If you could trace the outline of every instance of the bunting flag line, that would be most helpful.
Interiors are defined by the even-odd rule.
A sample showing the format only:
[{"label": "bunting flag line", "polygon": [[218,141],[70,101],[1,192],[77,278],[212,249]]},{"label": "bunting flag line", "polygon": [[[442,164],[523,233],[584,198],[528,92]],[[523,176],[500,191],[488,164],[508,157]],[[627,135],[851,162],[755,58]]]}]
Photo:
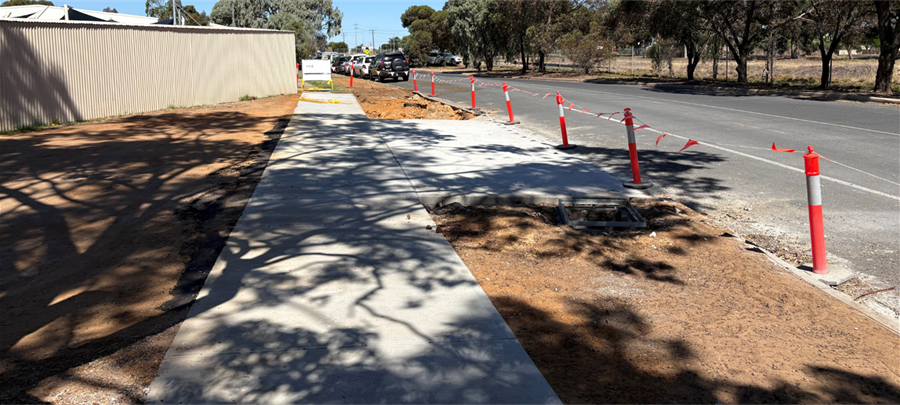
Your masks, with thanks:
[{"label": "bunting flag line", "polygon": [[659,136],[656,140],[656,146],[658,147],[660,140],[668,135],[667,133],[663,133],[663,134]]},{"label": "bunting flag line", "polygon": [[679,152],[683,151],[688,148],[694,145],[699,145],[699,142],[689,139],[685,146],[680,150],[679,151]]},{"label": "bunting flag line", "polygon": [[774,142],[772,144],[772,148],[770,148],[774,151],[779,152],[796,153],[794,149],[782,149],[776,148],[776,146]]},{"label": "bunting flag line", "polygon": [[650,128],[650,126],[648,125],[641,125],[641,126],[634,128],[633,127],[633,131],[635,131],[641,129]]}]

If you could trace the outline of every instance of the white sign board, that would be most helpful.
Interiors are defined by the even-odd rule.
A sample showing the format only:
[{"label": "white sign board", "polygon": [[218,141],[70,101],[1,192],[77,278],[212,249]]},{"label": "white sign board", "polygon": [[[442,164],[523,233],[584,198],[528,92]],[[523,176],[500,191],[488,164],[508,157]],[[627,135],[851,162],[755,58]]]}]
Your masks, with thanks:
[{"label": "white sign board", "polygon": [[302,81],[331,81],[331,61],[327,60],[302,60]]}]

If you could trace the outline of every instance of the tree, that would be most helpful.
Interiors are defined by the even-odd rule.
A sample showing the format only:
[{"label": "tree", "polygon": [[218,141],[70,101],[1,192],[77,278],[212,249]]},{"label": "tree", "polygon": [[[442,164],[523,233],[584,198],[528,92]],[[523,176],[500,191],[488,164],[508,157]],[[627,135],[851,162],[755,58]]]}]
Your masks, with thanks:
[{"label": "tree", "polygon": [[114,8],[106,7],[101,11],[105,12],[114,13],[118,13],[116,9]]},{"label": "tree", "polygon": [[536,15],[536,23],[526,29],[526,38],[530,47],[538,53],[538,70],[541,72],[546,72],[545,59],[546,55],[554,50],[557,45],[556,41],[562,35],[563,29],[560,20],[560,16],[567,14],[571,11],[572,5],[569,1],[561,0],[550,0],[537,2],[535,11]]},{"label": "tree", "polygon": [[205,12],[197,12],[195,6],[191,5],[187,5],[183,7],[183,11],[186,16],[185,21],[185,25],[198,26],[208,26],[209,19]]},{"label": "tree", "polygon": [[748,76],[747,63],[749,56],[753,49],[759,42],[763,33],[762,28],[766,23],[764,15],[765,2],[750,0],[731,1],[725,0],[712,0],[700,5],[701,14],[709,23],[712,30],[721,37],[736,63],[737,81],[743,83],[748,82]]},{"label": "tree", "polygon": [[31,5],[39,5],[54,6],[53,2],[46,0],[8,0],[0,3],[0,7],[14,6]]},{"label": "tree", "polygon": [[507,59],[512,59],[517,55],[521,57],[522,69],[523,74],[527,71],[528,65],[526,57],[526,51],[530,44],[528,40],[527,31],[536,21],[539,1],[531,0],[497,0],[499,15],[503,17],[504,25],[502,29],[502,33],[508,40],[503,42],[506,44],[503,50]]},{"label": "tree", "polygon": [[879,56],[874,89],[876,93],[887,94],[892,94],[892,78],[895,62],[900,52],[900,4],[896,1],[881,1],[875,0],[874,3],[876,14],[878,33],[878,38],[880,42],[880,56]]},{"label": "tree", "polygon": [[590,26],[587,35],[578,29],[564,35],[559,39],[558,43],[561,50],[573,63],[578,68],[583,69],[585,74],[589,74],[592,68],[611,58],[614,55],[612,42],[606,39],[603,34],[603,30],[599,23],[593,21]]},{"label": "tree", "polygon": [[856,1],[820,0],[811,0],[808,8],[802,18],[817,41],[817,46],[820,53],[822,64],[820,87],[828,89],[830,80],[830,65],[835,51],[839,48],[842,41],[845,37],[861,30],[861,22],[866,13],[868,4]]},{"label": "tree", "polygon": [[158,21],[164,21],[172,18],[172,0],[147,0],[145,4],[145,12],[148,17],[157,17]]},{"label": "tree", "polygon": [[[695,80],[695,70],[701,59],[705,48],[714,35],[705,20],[696,17],[699,13],[699,2],[665,2],[663,7],[661,7],[662,15],[668,14],[667,30],[663,32],[685,47],[687,59],[687,80]],[[687,24],[683,21],[693,21]]]},{"label": "tree", "polygon": [[[220,0],[214,5],[209,17],[212,22],[222,25],[249,28],[263,28],[295,31],[297,62],[305,56],[314,53],[316,49],[326,46],[326,39],[340,34],[343,15],[338,8],[333,7],[331,0]],[[349,50],[346,43],[340,42],[341,47],[345,52]],[[338,44],[327,44],[334,48]]]},{"label": "tree", "polygon": [[448,22],[455,51],[462,56],[466,67],[470,63],[480,71],[483,63],[486,70],[491,71],[496,56],[506,45],[500,31],[503,16],[499,16],[496,2],[477,0],[449,0],[445,8],[449,13]]},{"label": "tree", "polygon": [[325,46],[332,49],[332,51],[337,52],[349,52],[349,48],[347,44],[344,42],[330,42]]}]

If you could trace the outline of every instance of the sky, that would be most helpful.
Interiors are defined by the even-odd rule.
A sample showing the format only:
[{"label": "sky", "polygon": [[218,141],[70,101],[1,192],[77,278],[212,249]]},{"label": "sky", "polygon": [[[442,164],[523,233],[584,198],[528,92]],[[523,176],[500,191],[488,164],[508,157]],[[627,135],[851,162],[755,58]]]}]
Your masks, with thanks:
[{"label": "sky", "polygon": [[[357,44],[372,45],[373,32],[369,31],[374,29],[375,47],[387,43],[389,38],[397,36],[401,38],[410,33],[400,24],[400,15],[409,7],[415,5],[427,5],[437,10],[442,9],[446,0],[396,0],[392,1],[370,0],[333,0],[333,5],[341,10],[344,16],[342,22],[342,34],[332,38],[328,41],[341,41],[345,38],[349,46],[354,46],[354,40]],[[122,13],[145,16],[145,1],[141,0],[52,0],[57,7],[65,4],[77,8],[100,11],[107,7],[115,8],[118,12]],[[194,5],[198,11],[210,12],[217,0],[182,0],[184,5]]]}]

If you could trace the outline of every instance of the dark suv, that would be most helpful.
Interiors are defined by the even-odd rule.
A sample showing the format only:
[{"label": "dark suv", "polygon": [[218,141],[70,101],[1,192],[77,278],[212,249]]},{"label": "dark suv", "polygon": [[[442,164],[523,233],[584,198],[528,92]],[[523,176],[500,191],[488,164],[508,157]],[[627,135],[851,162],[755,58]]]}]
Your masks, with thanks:
[{"label": "dark suv", "polygon": [[384,82],[385,78],[393,77],[396,80],[402,79],[407,82],[409,78],[409,67],[408,60],[402,52],[390,52],[386,53],[381,53],[376,56],[369,68],[370,74],[380,82]]}]

